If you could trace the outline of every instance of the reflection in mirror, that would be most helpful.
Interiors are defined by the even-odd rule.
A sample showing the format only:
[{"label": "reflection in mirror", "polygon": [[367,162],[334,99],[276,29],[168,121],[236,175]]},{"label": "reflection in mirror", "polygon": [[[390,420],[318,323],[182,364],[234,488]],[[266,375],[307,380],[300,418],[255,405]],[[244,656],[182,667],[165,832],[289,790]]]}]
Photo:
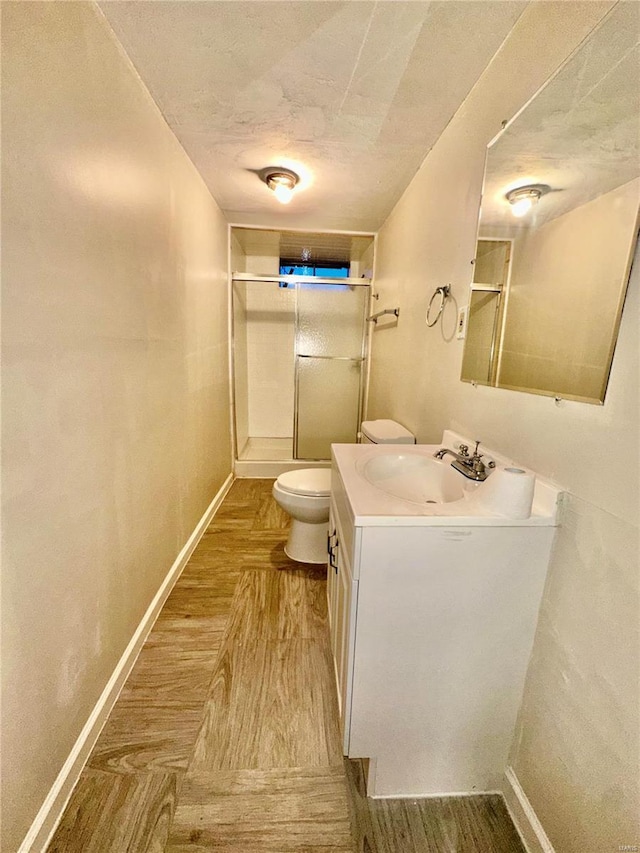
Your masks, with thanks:
[{"label": "reflection in mirror", "polygon": [[483,384],[496,384],[498,374],[499,346],[501,338],[503,314],[503,298],[508,280],[510,267],[511,241],[505,240],[484,240],[478,239],[469,306],[469,315],[468,328],[462,368],[462,380],[477,381]]},{"label": "reflection in mirror", "polygon": [[617,4],[599,27],[489,148],[461,377],[465,381],[595,403],[603,403],[637,234],[640,191],[640,96],[639,3]]}]

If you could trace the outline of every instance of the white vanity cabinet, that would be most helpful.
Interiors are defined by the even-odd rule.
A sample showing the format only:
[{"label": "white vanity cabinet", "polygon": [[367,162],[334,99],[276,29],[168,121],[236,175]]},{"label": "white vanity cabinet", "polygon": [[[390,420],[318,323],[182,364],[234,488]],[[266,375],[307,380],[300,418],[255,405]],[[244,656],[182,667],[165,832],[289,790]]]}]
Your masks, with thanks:
[{"label": "white vanity cabinet", "polygon": [[[334,501],[331,502],[328,546],[329,556],[327,582],[331,644],[334,660],[344,755],[349,754],[349,737],[350,731],[349,718],[353,670],[353,651],[355,640],[355,619],[358,597],[358,581],[354,579],[352,568],[352,554],[349,550],[349,541],[343,534],[344,524],[341,520]],[[353,530],[353,524],[348,529]]]},{"label": "white vanity cabinet", "polygon": [[554,531],[553,524],[464,524],[457,519],[440,519],[436,524],[417,519],[360,514],[351,500],[338,464],[333,460],[328,587],[331,632],[345,755],[370,758],[368,794],[372,796],[417,796],[499,790],[512,739],[534,635]]}]

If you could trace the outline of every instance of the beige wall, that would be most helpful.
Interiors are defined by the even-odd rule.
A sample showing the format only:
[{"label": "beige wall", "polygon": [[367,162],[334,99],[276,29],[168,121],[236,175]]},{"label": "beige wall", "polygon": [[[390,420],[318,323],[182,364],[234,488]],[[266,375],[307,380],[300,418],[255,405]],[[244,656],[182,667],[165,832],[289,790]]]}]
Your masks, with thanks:
[{"label": "beige wall", "polygon": [[[436,144],[379,234],[376,264],[380,304],[402,307],[397,329],[374,331],[369,417],[394,417],[416,433],[419,441],[438,441],[445,426],[481,439],[569,489],[569,521],[563,529],[550,572],[512,760],[518,776],[558,853],[607,851],[638,838],[628,834],[636,812],[630,763],[635,761],[634,738],[637,731],[637,553],[633,544],[638,522],[638,361],[637,328],[640,262],[638,258],[626,305],[605,406],[565,402],[556,406],[553,399],[459,382],[463,342],[455,339],[456,304],[467,304],[486,144],[550,75],[612,3],[536,3],[528,6],[503,47]],[[429,330],[423,322],[428,301],[436,286],[451,283],[454,299],[448,305],[441,324]]]},{"label": "beige wall", "polygon": [[111,35],[99,12],[89,3],[2,3],[3,29],[3,402],[4,498],[2,723],[3,851],[15,852],[166,573],[230,470],[227,331],[226,226],[221,213]]},{"label": "beige wall", "polygon": [[636,235],[640,180],[634,180],[536,228],[523,230],[513,243],[512,269],[499,380],[501,387],[530,388],[599,400],[608,371],[611,339],[616,327],[622,282],[626,282],[629,258]]}]

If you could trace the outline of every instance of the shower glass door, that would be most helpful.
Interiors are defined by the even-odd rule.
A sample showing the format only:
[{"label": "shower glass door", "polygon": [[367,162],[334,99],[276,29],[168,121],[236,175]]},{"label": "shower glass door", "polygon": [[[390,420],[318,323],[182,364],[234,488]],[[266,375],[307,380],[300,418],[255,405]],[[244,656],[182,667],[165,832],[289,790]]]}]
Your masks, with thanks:
[{"label": "shower glass door", "polygon": [[329,459],[331,443],[356,442],[361,407],[364,354],[364,326],[369,294],[369,285],[321,284],[312,281],[297,284],[296,317],[296,388],[294,438],[294,454],[297,459]]},{"label": "shower glass door", "polygon": [[474,381],[484,384],[495,384],[498,369],[499,339],[501,324],[502,291],[498,289],[492,290],[488,289],[480,290],[472,285],[467,332],[461,374],[462,381]]}]

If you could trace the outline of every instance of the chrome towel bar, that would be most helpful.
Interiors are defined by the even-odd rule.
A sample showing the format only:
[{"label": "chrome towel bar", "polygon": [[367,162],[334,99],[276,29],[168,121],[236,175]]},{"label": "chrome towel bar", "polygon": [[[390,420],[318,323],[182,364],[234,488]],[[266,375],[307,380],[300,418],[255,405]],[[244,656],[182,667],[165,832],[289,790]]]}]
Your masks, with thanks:
[{"label": "chrome towel bar", "polygon": [[366,318],[366,320],[376,323],[381,316],[386,315],[394,315],[397,319],[399,316],[399,308],[392,309],[385,309],[378,312]]}]

